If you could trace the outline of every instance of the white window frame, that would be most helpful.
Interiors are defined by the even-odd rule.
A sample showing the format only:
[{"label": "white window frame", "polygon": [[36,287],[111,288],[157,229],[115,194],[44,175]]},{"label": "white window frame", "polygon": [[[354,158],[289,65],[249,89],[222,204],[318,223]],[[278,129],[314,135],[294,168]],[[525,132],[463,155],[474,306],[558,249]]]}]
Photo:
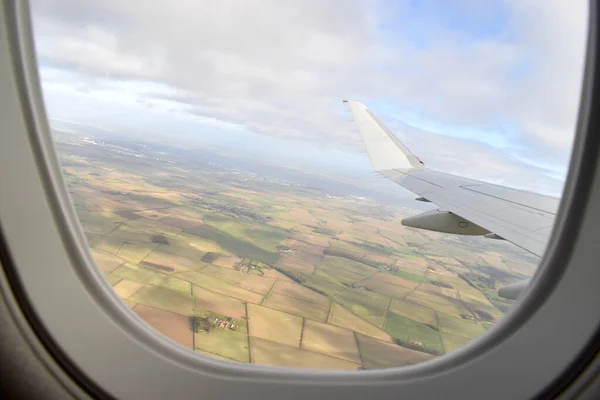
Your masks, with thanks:
[{"label": "white window frame", "polygon": [[0,6],[0,125],[0,225],[2,236],[2,261],[5,271],[0,277],[0,288],[15,295],[6,299],[30,342],[46,365],[64,385],[78,395],[85,393],[121,398],[167,399],[176,396],[183,398],[282,398],[286,399],[341,398],[533,398],[543,390],[557,390],[554,385],[576,359],[591,354],[587,346],[594,338],[600,316],[600,302],[597,228],[600,224],[600,176],[598,169],[598,136],[590,127],[600,125],[600,117],[590,112],[600,99],[591,97],[596,87],[600,93],[595,60],[598,31],[596,2],[591,2],[587,61],[577,132],[564,193],[547,253],[519,306],[485,334],[456,352],[418,365],[384,370],[347,372],[283,368],[225,362],[197,354],[183,348],[152,330],[124,305],[108,285],[96,267],[66,190],[54,149],[41,93],[27,3],[5,1]]}]

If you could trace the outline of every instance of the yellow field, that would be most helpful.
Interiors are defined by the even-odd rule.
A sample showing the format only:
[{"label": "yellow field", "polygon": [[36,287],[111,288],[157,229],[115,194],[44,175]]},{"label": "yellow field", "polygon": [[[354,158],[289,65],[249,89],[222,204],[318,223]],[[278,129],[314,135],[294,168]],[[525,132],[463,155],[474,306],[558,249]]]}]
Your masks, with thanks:
[{"label": "yellow field", "polygon": [[266,297],[262,304],[263,306],[285,312],[302,317],[318,321],[326,321],[329,309],[329,306],[308,302],[294,298],[274,292]]},{"label": "yellow field", "polygon": [[239,286],[245,289],[262,294],[267,294],[275,282],[275,279],[265,278],[260,276],[243,273],[239,271],[234,270],[213,265],[210,265],[202,270],[202,273],[227,282],[235,286]]},{"label": "yellow field", "polygon": [[329,298],[306,287],[294,282],[278,281],[274,286],[272,290],[273,292],[278,293],[304,301],[321,305],[328,306],[331,302]]},{"label": "yellow field", "polygon": [[284,367],[323,369],[356,370],[361,366],[349,361],[329,356],[300,349],[296,347],[292,347],[259,339],[260,338],[250,337],[251,348],[251,357],[253,363],[273,366]]},{"label": "yellow field", "polygon": [[106,274],[108,274],[118,267],[126,262],[127,260],[112,254],[99,250],[91,249],[92,254],[96,263],[101,270]]},{"label": "yellow field", "polygon": [[330,325],[309,320],[305,320],[305,323],[303,331],[301,348],[315,352],[329,355],[334,357],[348,360],[360,364],[361,362],[359,351],[354,332],[349,330],[340,328]]},{"label": "yellow field", "polygon": [[392,299],[389,311],[413,320],[427,324],[437,326],[437,322],[435,312],[431,309],[419,304],[413,303],[414,302],[398,299]]},{"label": "yellow field", "polygon": [[242,288],[228,283],[224,281],[202,273],[194,271],[188,271],[186,272],[178,273],[177,276],[189,281],[194,284],[203,288],[235,298],[240,300],[258,304],[263,301],[263,295]]},{"label": "yellow field", "polygon": [[249,354],[248,339],[247,334],[230,330],[218,328],[214,328],[209,332],[200,332],[194,334],[195,340],[195,348],[219,355],[227,359],[243,362],[249,362]]},{"label": "yellow field", "polygon": [[196,308],[204,308],[215,313],[236,318],[242,318],[246,316],[246,309],[244,304],[239,300],[196,286],[193,289],[195,305]]},{"label": "yellow field", "polygon": [[122,298],[126,299],[137,291],[144,284],[134,281],[123,279],[113,286],[114,291]]},{"label": "yellow field", "polygon": [[391,343],[393,339],[387,333],[347,310],[339,304],[334,302],[331,309],[328,321],[326,321],[330,324],[355,331],[374,338]]},{"label": "yellow field", "polygon": [[187,271],[188,270],[198,270],[207,266],[198,260],[196,261],[189,258],[165,253],[159,250],[157,250],[144,259],[143,264],[160,270],[167,273]]},{"label": "yellow field", "polygon": [[163,310],[168,311],[186,316],[191,316],[193,313],[193,302],[191,294],[185,295],[175,291],[158,286],[149,285],[145,285],[134,293],[129,299],[130,300],[145,305]]},{"label": "yellow field", "polygon": [[302,328],[302,318],[293,315],[252,304],[247,304],[249,333],[251,337],[261,338],[273,342],[284,344],[290,346],[299,347]]}]

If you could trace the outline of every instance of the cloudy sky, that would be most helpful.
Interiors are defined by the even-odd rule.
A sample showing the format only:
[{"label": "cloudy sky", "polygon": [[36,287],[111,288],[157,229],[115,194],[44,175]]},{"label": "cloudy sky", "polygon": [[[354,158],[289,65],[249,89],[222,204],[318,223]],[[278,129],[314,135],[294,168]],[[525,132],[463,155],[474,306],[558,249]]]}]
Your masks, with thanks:
[{"label": "cloudy sky", "polygon": [[343,99],[361,100],[431,167],[464,176],[559,195],[570,152],[578,106],[587,24],[587,9],[584,1],[538,0],[443,1],[265,0],[256,1],[138,0],[122,1],[32,0],[38,57],[49,116],[102,126],[118,132],[255,152],[312,166],[366,173],[370,169]]}]

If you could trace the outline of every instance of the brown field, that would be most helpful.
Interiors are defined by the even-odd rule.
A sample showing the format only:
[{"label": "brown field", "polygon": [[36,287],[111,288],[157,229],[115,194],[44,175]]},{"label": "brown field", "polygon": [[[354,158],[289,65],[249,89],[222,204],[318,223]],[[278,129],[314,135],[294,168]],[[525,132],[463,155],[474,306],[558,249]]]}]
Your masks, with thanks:
[{"label": "brown field", "polygon": [[302,338],[301,348],[312,351],[325,354],[344,359],[360,364],[361,360],[355,335],[352,331],[330,325],[309,320],[305,320],[304,328]]},{"label": "brown field", "polygon": [[200,308],[204,308],[215,313],[236,318],[241,318],[246,316],[246,309],[244,304],[240,301],[224,295],[207,290],[198,286],[194,286],[193,289],[195,307]]},{"label": "brown field", "polygon": [[187,271],[176,274],[180,277],[187,280],[196,285],[215,292],[219,293],[245,301],[258,304],[264,299],[262,295],[228,283],[224,281],[196,271]]},{"label": "brown field", "polygon": [[278,281],[273,287],[272,291],[278,293],[301,300],[325,306],[329,306],[330,302],[329,298],[306,287],[294,282]]},{"label": "brown field", "polygon": [[316,246],[308,245],[296,240],[283,240],[280,245],[287,247],[293,250],[293,253],[287,253],[281,254],[275,265],[286,268],[298,271],[307,275],[309,275],[313,273],[317,265],[321,260],[323,256],[323,248]]},{"label": "brown field", "polygon": [[339,327],[345,328],[388,342],[392,342],[391,336],[379,328],[356,315],[352,313],[339,304],[334,302],[331,309],[328,321],[328,323]]},{"label": "brown field", "polygon": [[296,347],[292,347],[259,339],[260,338],[250,337],[250,349],[252,361],[254,363],[273,366],[302,368],[323,369],[356,370],[360,365],[344,360],[313,352],[300,349]]},{"label": "brown field", "polygon": [[402,347],[395,344],[387,343],[359,334],[357,334],[359,348],[365,367],[370,369],[396,367],[404,365],[409,365],[419,363],[434,358],[433,355]]},{"label": "brown field", "polygon": [[212,264],[218,266],[230,269],[234,269],[236,265],[238,265],[243,260],[241,257],[233,256],[221,256],[212,262]]},{"label": "brown field", "polygon": [[293,208],[286,213],[282,215],[282,219],[294,221],[298,221],[300,224],[307,225],[318,225],[318,220],[306,210],[302,208]]},{"label": "brown field", "polygon": [[299,347],[302,328],[302,318],[293,315],[252,304],[247,304],[248,318],[249,335],[255,337],[275,342],[297,347]]},{"label": "brown field", "polygon": [[139,288],[144,285],[141,283],[125,279],[123,279],[113,286],[113,290],[123,299],[125,299],[129,297],[136,292]]},{"label": "brown field", "polygon": [[152,267],[161,266],[168,268],[168,270],[158,268],[165,272],[179,272],[191,270],[198,270],[207,266],[200,261],[196,261],[186,257],[178,256],[163,252],[159,250],[155,250],[145,258],[142,264],[148,264]]},{"label": "brown field", "polygon": [[398,299],[392,299],[389,311],[413,320],[416,321],[436,326],[437,324],[435,313],[433,310],[422,305],[414,303],[409,301]]},{"label": "brown field", "polygon": [[302,317],[312,319],[318,321],[326,321],[329,310],[329,306],[326,306],[304,301],[274,292],[273,292],[265,298],[262,304],[263,306],[285,312]]},{"label": "brown field", "polygon": [[205,224],[201,219],[180,215],[172,214],[166,216],[160,220],[160,222],[169,225],[185,230],[197,228]]},{"label": "brown field", "polygon": [[189,319],[187,317],[162,310],[139,304],[132,309],[151,326],[159,332],[184,346],[193,350],[193,333],[190,329]]},{"label": "brown field", "polygon": [[106,275],[127,261],[117,256],[103,251],[95,249],[91,249],[92,254],[96,263],[102,272],[103,271]]},{"label": "brown field", "polygon": [[158,286],[149,285],[145,285],[134,293],[129,299],[129,300],[152,307],[187,316],[191,316],[193,312],[193,300],[191,294],[187,295]]}]

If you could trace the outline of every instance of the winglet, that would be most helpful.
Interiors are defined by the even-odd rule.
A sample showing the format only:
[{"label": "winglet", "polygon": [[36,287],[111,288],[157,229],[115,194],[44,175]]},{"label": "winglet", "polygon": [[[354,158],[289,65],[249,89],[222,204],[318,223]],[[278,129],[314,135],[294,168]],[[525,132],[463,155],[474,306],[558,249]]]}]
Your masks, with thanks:
[{"label": "winglet", "polygon": [[344,100],[349,106],[351,112],[356,122],[372,166],[375,171],[381,171],[397,169],[405,170],[423,167],[423,162],[417,157],[401,142],[394,136],[392,132],[371,113],[365,105],[359,102],[350,100]]}]

